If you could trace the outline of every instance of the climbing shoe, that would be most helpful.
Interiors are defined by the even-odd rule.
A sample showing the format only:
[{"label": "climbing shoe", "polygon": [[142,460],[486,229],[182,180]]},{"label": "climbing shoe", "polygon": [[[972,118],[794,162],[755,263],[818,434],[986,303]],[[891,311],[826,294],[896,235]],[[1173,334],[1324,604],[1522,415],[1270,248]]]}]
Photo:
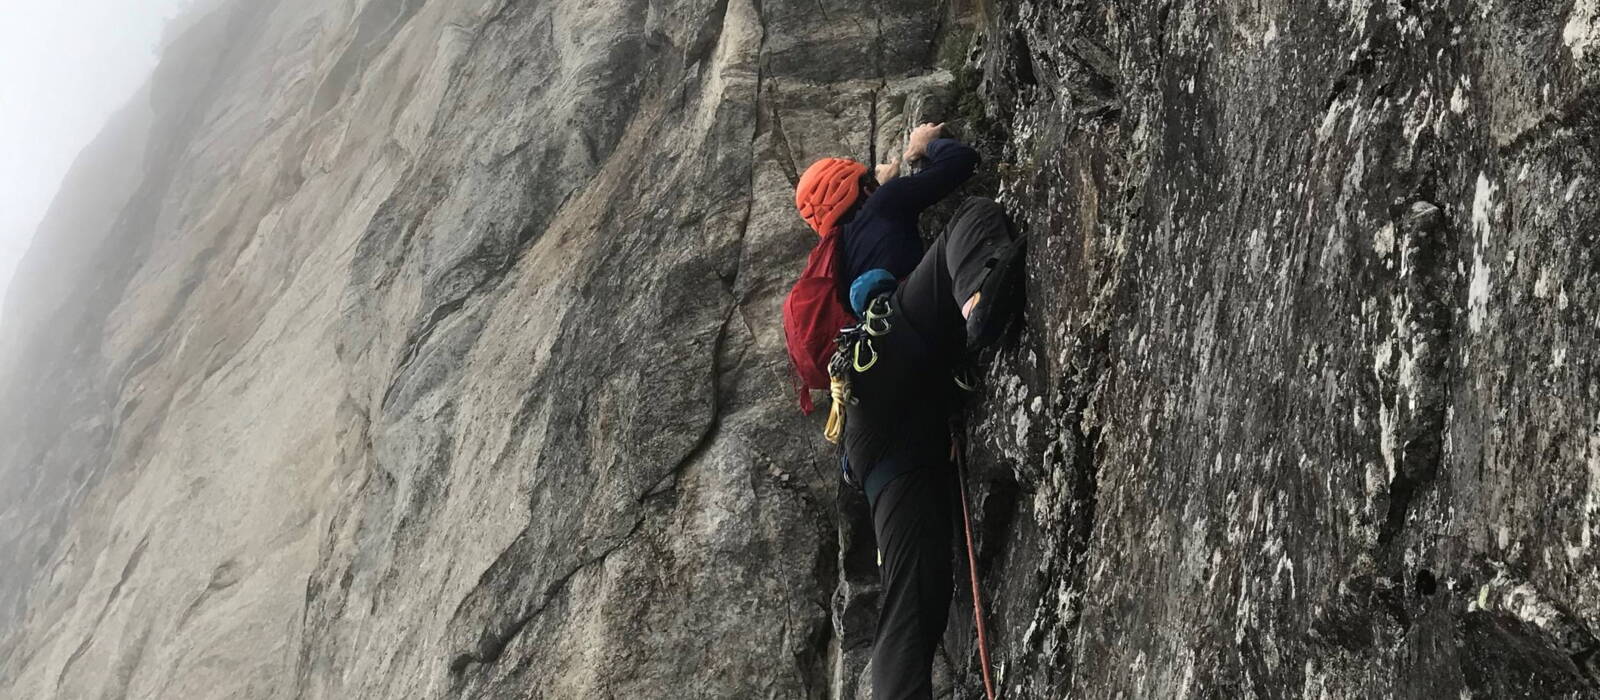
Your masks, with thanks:
[{"label": "climbing shoe", "polygon": [[971,197],[958,209],[947,232],[947,259],[958,303],[966,320],[967,342],[969,351],[978,351],[995,344],[1021,305],[1021,275],[1027,238],[1016,233],[1002,207],[991,200]]},{"label": "climbing shoe", "polygon": [[980,350],[993,345],[999,338],[1006,326],[1020,308],[1022,262],[1026,248],[1026,237],[1019,237],[999,247],[988,262],[977,292],[968,299],[966,325],[969,350]]}]

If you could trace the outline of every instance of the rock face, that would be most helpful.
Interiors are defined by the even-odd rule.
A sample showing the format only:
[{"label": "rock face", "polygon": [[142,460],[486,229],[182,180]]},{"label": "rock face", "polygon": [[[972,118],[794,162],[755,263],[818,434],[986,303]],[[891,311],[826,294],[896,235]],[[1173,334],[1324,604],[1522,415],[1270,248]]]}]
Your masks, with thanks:
[{"label": "rock face", "polygon": [[[1007,697],[1591,697],[1600,692],[1600,378],[1596,378],[1598,8],[1592,1],[1273,4],[783,2],[232,0],[205,4],[173,37],[151,86],[82,157],[10,293],[0,354],[0,695],[7,697],[860,697],[877,576],[860,497],[837,486],[835,455],[793,405],[777,312],[812,240],[791,209],[796,172],[823,154],[871,159],[896,151],[909,122],[948,119],[991,156],[971,190],[998,194],[1033,237],[1026,316],[991,363],[966,418],[980,556],[999,682]],[[964,582],[937,675],[946,695],[972,698],[980,687]]]},{"label": "rock face", "polygon": [[1596,374],[1600,197],[1596,197],[1596,8],[1592,2],[1487,3],[1426,1],[1335,6],[1015,3],[996,18],[987,77],[1014,167],[1004,189],[1035,239],[1028,328],[994,372],[971,439],[988,459],[990,585],[997,590],[996,626],[1005,631],[1003,681],[1012,697],[1593,697],[1600,686],[1600,553],[1593,548],[1600,502],[1600,378]]}]

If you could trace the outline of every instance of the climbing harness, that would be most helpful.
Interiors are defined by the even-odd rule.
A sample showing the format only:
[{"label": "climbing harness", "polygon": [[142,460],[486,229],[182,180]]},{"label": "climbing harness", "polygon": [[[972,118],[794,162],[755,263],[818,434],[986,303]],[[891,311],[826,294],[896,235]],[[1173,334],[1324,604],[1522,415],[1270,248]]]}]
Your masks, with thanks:
[{"label": "climbing harness", "polygon": [[[872,369],[878,361],[879,357],[872,342],[873,338],[885,336],[892,331],[894,311],[889,300],[889,294],[885,293],[871,300],[861,323],[841,329],[835,341],[836,350],[828,365],[830,395],[832,399],[824,436],[832,444],[841,444],[845,421],[845,406],[856,403],[850,380],[850,372],[863,373]],[[865,348],[866,360],[862,357]]]},{"label": "climbing harness", "polygon": [[952,421],[951,434],[952,456],[957,468],[958,485],[962,510],[967,557],[973,601],[973,607],[981,669],[987,700],[995,700],[996,696],[992,679],[984,610],[977,569],[971,516],[966,487],[966,466],[963,446],[961,442],[959,425]]}]

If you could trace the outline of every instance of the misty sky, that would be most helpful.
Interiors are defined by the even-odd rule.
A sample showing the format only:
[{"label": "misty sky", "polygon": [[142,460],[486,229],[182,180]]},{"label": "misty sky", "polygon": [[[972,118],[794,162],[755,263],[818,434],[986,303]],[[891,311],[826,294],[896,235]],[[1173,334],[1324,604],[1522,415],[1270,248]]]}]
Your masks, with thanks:
[{"label": "misty sky", "polygon": [[106,123],[109,117],[130,98],[154,68],[162,28],[189,0],[0,0],[0,294],[7,290],[15,268],[71,163]]}]

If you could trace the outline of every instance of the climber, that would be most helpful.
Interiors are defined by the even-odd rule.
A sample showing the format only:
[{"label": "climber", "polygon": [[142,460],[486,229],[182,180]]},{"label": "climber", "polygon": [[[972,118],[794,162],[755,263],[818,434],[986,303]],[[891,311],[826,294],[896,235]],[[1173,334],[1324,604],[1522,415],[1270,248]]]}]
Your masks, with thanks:
[{"label": "climber", "polygon": [[[791,353],[806,387],[817,387],[818,333],[827,332],[830,343],[842,324],[829,325],[837,307],[851,309],[876,329],[858,334],[845,396],[835,391],[835,410],[843,404],[843,443],[848,472],[862,479],[870,506],[880,555],[883,589],[872,657],[873,699],[931,698],[931,665],[946,624],[952,592],[952,508],[956,492],[948,421],[956,405],[955,374],[965,360],[996,340],[1019,304],[1013,293],[1025,240],[1014,235],[1002,208],[991,200],[970,197],[959,207],[943,233],[925,252],[918,225],[919,215],[970,178],[980,160],[976,150],[954,139],[940,138],[943,124],[924,124],[913,130],[903,157],[869,171],[865,165],[837,157],[810,166],[797,185],[796,202],[802,216],[822,238],[802,279],[785,303],[785,326]],[[921,164],[915,174],[898,175],[901,162]],[[831,290],[807,285],[808,280],[831,280]]]}]

